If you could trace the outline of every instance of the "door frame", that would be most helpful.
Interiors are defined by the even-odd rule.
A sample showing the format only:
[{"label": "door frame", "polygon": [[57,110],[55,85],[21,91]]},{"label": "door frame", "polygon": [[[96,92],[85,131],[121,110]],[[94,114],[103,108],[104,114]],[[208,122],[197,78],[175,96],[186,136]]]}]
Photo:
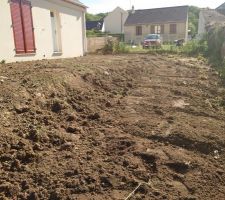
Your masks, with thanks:
[{"label": "door frame", "polygon": [[61,25],[59,12],[55,11],[50,11],[51,25],[52,37],[53,53],[53,54],[62,53],[62,49],[61,32]]}]

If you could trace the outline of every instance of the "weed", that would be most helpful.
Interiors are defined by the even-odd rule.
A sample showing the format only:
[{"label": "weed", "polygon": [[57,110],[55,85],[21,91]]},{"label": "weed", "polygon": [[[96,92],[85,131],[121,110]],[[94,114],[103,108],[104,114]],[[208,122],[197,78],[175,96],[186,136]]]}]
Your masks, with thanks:
[{"label": "weed", "polygon": [[5,64],[7,62],[5,60],[1,60],[0,64]]},{"label": "weed", "polygon": [[108,40],[106,44],[102,50],[103,52],[103,54],[113,54],[124,53],[128,53],[129,51],[129,49],[123,42],[115,41],[108,39]]}]

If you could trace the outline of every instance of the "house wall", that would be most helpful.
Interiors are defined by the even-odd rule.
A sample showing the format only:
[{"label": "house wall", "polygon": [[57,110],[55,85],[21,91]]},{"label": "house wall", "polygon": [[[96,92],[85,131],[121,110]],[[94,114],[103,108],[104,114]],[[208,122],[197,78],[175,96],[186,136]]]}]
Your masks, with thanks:
[{"label": "house wall", "polygon": [[205,23],[205,19],[203,15],[203,12],[205,11],[200,11],[199,15],[198,30],[198,37],[201,37],[205,32],[206,34]]},{"label": "house wall", "polygon": [[[60,0],[31,0],[32,6],[32,10],[34,29],[35,41],[36,49],[36,53],[28,55],[24,54],[20,55],[16,55],[15,50],[13,31],[12,24],[11,16],[10,7],[8,0],[0,0],[0,18],[5,20],[0,20],[0,29],[1,27],[0,36],[0,60],[6,60],[6,62],[23,61],[30,60],[73,57],[80,56],[84,55],[86,48],[85,23],[85,9],[71,4],[66,3]],[[60,21],[61,40],[62,46],[62,54],[57,55],[53,54],[53,44],[50,11],[55,11],[59,13]]]},{"label": "house wall", "polygon": [[[130,26],[125,26],[125,42],[129,43],[132,41],[136,44],[141,44],[143,41],[146,35],[150,34],[151,32],[151,25],[164,25],[164,34],[161,34],[162,39],[164,42],[169,41],[173,41],[179,39],[185,39],[185,41],[187,41],[188,33],[188,25],[187,27],[188,22],[186,21],[187,22],[172,23],[160,24],[155,24],[139,25],[142,26],[142,35],[138,36],[136,34],[136,25]],[[175,34],[170,34],[170,24],[177,24],[177,33]]]},{"label": "house wall", "polygon": [[104,20],[104,31],[109,32],[113,34],[125,33],[124,32],[124,25],[126,20],[128,16],[128,12],[118,7],[117,8],[106,16]]},{"label": "house wall", "polygon": [[112,37],[107,36],[103,37],[88,37],[87,40],[87,52],[89,53],[93,53],[98,51],[99,50],[103,49],[108,42],[109,40],[114,42],[118,41],[118,38],[116,37]]}]

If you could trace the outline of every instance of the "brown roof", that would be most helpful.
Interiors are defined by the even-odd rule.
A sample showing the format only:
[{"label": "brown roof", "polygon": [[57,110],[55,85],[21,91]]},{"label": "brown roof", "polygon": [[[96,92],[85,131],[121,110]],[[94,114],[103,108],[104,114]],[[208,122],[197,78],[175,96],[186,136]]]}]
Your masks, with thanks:
[{"label": "brown roof", "polygon": [[188,15],[188,6],[180,6],[176,7],[172,7],[158,8],[152,9],[136,10],[133,14],[131,11],[126,21],[125,25],[132,25],[143,24],[160,23],[184,21],[187,21]]}]

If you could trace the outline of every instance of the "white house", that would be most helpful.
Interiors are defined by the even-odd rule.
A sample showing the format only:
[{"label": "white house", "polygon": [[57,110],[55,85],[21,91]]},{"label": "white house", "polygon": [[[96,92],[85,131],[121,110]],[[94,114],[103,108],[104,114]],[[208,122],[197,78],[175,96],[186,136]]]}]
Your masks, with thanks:
[{"label": "white house", "polygon": [[202,38],[202,37],[206,32],[207,34],[207,29],[211,27],[216,25],[219,26],[224,26],[225,24],[225,16],[218,12],[217,10],[205,8],[206,9],[201,9],[200,13],[199,14],[198,32],[198,38]]},{"label": "white house", "polygon": [[124,25],[128,16],[128,11],[126,11],[119,7],[117,7],[104,18],[104,31],[107,32],[114,34],[120,34],[124,33]]},{"label": "white house", "polygon": [[86,52],[86,37],[85,20],[86,6],[77,0],[0,0],[0,29],[1,27],[0,36],[0,61],[4,60],[8,62],[57,58],[63,58],[81,56]]}]

